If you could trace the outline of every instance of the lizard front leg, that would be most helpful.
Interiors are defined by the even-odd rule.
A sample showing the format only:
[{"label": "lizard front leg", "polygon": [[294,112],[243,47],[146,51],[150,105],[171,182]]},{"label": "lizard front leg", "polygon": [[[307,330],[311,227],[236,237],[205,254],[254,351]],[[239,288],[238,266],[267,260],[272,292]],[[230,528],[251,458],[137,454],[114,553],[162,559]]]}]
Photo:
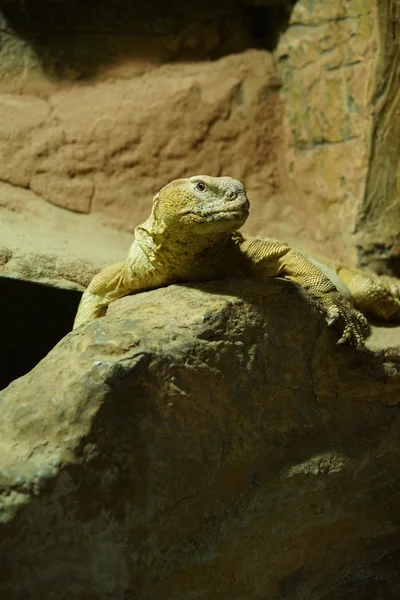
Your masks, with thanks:
[{"label": "lizard front leg", "polygon": [[105,268],[92,279],[88,287],[83,293],[74,322],[73,329],[102,315],[106,307],[113,301],[129,293],[129,288],[124,284],[126,260],[112,265]]},{"label": "lizard front leg", "polygon": [[283,243],[272,240],[244,237],[240,248],[247,260],[253,273],[261,273],[268,276],[281,276],[299,284],[316,300],[322,309],[327,319],[328,325],[335,323],[341,330],[341,337],[337,343],[349,342],[358,348],[363,347],[368,327],[368,322],[362,313],[352,307],[350,303],[339,293],[337,289],[327,276],[315,266],[300,252]]}]

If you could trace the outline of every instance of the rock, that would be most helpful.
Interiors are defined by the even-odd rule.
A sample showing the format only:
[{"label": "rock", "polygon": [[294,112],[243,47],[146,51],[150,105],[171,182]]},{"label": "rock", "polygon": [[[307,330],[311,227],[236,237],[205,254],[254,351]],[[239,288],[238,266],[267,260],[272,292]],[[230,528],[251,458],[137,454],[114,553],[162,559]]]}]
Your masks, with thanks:
[{"label": "rock", "polygon": [[275,52],[285,108],[285,143],[283,155],[292,189],[290,204],[295,213],[301,206],[308,215],[311,226],[308,232],[313,243],[323,244],[334,256],[400,276],[400,207],[398,181],[398,158],[400,147],[400,121],[394,117],[400,106],[399,44],[400,30],[400,14],[396,0],[373,2],[357,0],[326,2],[322,0],[299,0],[295,4],[286,29],[280,39]]},{"label": "rock", "polygon": [[303,206],[313,223],[315,241],[331,239],[331,253],[355,261],[354,232],[358,218],[358,209],[362,202],[370,159],[370,137],[372,125],[370,92],[376,63],[376,17],[367,0],[345,2],[331,2],[300,0],[294,6],[287,29],[282,36],[276,50],[280,76],[283,82],[282,93],[284,98],[287,118],[285,123],[287,150],[286,154],[287,168],[293,187],[294,204]]},{"label": "rock", "polygon": [[[250,50],[241,54],[221,58],[210,68],[208,63],[195,63],[162,65],[135,76],[125,77],[114,73],[106,80],[99,80],[90,84],[56,87],[42,99],[17,93],[0,95],[0,110],[7,125],[3,130],[0,123],[0,179],[12,185],[26,187],[49,202],[77,212],[101,215],[104,221],[131,230],[148,216],[153,195],[173,178],[202,173],[217,175],[222,173],[246,180],[255,203],[264,203],[268,190],[272,190],[272,168],[264,163],[267,155],[273,162],[278,150],[279,136],[274,129],[280,118],[281,106],[277,89],[278,82],[271,53]],[[31,107],[29,117],[21,118],[21,112],[25,114],[27,104]]]},{"label": "rock", "polygon": [[400,278],[400,170],[398,157],[400,153],[400,120],[392,116],[400,113],[400,72],[399,68],[400,56],[400,5],[394,0],[376,3],[378,30],[378,40],[379,56],[376,71],[372,109],[373,129],[371,137],[373,143],[364,199],[359,215],[357,226],[359,253],[359,263],[369,266],[380,272],[394,272]]},{"label": "rock", "polygon": [[83,290],[88,284],[93,276],[106,266],[125,258],[133,239],[132,234],[104,226],[95,215],[82,216],[50,204],[29,190],[20,189],[10,185],[0,183],[0,276],[47,284],[57,288]]},{"label": "rock", "polygon": [[8,600],[53,599],[61,600],[129,598],[144,600],[203,598],[209,600],[267,598],[343,600],[355,596],[368,600],[398,598],[400,590],[396,560],[399,535],[399,437],[400,349],[368,351],[364,354],[334,344],[337,337],[299,288],[283,280],[229,280],[196,285],[173,286],[125,298],[111,305],[107,316],[69,334],[29,373],[0,393],[0,596]]}]

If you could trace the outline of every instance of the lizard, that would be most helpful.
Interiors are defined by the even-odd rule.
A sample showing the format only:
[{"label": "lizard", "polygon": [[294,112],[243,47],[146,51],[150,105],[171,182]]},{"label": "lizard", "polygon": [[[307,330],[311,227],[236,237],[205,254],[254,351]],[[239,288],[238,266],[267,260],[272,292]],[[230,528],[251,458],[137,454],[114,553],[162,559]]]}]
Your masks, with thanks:
[{"label": "lizard", "polygon": [[368,330],[368,322],[365,315],[370,315],[379,319],[400,321],[400,281],[393,277],[383,277],[335,262],[312,256],[274,239],[250,236],[238,231],[249,215],[249,202],[244,185],[238,180],[228,177],[214,177],[202,175],[171,181],[154,196],[150,217],[135,229],[133,243],[125,260],[107,267],[94,277],[82,296],[74,323],[74,329],[104,314],[108,305],[119,298],[128,294],[156,288],[174,283],[213,280],[231,276],[282,277],[302,286],[317,303],[329,326],[336,324],[340,331],[339,344],[347,342],[359,349],[363,347]]}]

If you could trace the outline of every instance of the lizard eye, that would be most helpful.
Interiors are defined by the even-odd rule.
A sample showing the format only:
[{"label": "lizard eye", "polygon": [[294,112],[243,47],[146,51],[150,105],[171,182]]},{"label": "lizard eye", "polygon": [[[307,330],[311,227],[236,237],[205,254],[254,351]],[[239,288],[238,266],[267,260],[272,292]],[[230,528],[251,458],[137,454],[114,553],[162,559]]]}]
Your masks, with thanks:
[{"label": "lizard eye", "polygon": [[195,187],[198,191],[202,192],[205,191],[206,187],[206,184],[204,182],[200,181],[196,183]]}]

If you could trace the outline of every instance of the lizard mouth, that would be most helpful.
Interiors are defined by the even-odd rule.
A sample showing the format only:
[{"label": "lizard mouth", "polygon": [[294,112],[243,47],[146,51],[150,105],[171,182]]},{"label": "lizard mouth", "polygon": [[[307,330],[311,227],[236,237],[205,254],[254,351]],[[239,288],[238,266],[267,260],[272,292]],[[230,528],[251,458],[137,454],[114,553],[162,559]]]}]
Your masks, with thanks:
[{"label": "lizard mouth", "polygon": [[187,216],[191,215],[195,220],[197,226],[203,228],[208,226],[215,229],[230,230],[241,226],[247,219],[249,215],[249,202],[246,198],[246,201],[232,201],[228,203],[206,207],[202,207],[197,210],[187,210],[182,216]]},{"label": "lizard mouth", "polygon": [[237,215],[239,214],[244,216],[248,216],[249,212],[249,203],[247,199],[244,203],[228,205],[224,205],[209,211],[204,211],[201,216],[205,217],[222,215],[220,216],[231,215]]},{"label": "lizard mouth", "polygon": [[202,218],[215,217],[219,216],[239,215],[248,216],[249,212],[250,204],[247,198],[245,198],[244,201],[241,199],[234,201],[223,203],[216,205],[208,207],[203,206],[197,210],[190,209],[180,214],[185,215],[192,214]]},{"label": "lizard mouth", "polygon": [[212,218],[210,219],[215,220],[219,220],[219,218],[229,218],[233,220],[241,220],[247,217],[249,213],[248,210],[237,209],[235,210],[220,211],[211,213],[205,216]]},{"label": "lizard mouth", "polygon": [[244,207],[238,207],[236,208],[224,209],[216,210],[211,212],[203,213],[202,217],[214,217],[214,218],[219,216],[224,217],[228,216],[234,217],[234,216],[238,217],[239,216],[242,218],[246,216],[247,217],[249,213],[249,209]]},{"label": "lizard mouth", "polygon": [[238,218],[242,219],[248,217],[249,213],[248,208],[237,208],[227,209],[221,210],[223,209],[212,211],[202,213],[193,211],[188,211],[183,214],[187,215],[191,214],[203,219],[218,220],[218,217],[229,217],[235,220]]}]

